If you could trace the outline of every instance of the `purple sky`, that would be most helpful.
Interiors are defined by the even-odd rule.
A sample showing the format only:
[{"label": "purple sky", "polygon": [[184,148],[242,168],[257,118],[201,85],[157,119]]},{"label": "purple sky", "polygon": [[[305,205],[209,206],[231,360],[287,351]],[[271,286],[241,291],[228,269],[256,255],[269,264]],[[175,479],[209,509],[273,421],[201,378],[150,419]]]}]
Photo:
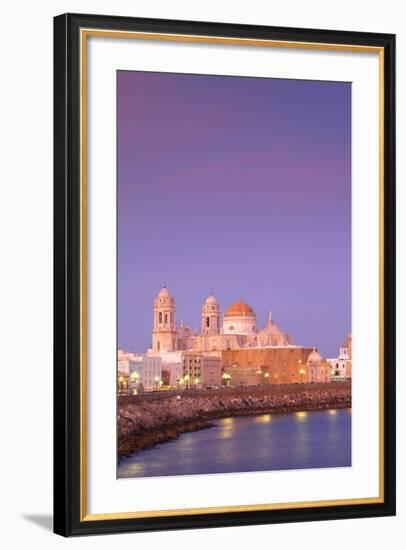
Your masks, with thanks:
[{"label": "purple sky", "polygon": [[214,291],[223,311],[235,300],[243,299],[256,311],[259,326],[264,325],[271,308],[276,324],[293,335],[294,343],[308,346],[317,345],[324,356],[335,356],[351,327],[351,85],[346,83],[118,71],[118,347],[135,351],[145,350],[151,342],[153,300],[165,282],[177,301],[177,320],[200,328],[200,308],[210,290]]}]

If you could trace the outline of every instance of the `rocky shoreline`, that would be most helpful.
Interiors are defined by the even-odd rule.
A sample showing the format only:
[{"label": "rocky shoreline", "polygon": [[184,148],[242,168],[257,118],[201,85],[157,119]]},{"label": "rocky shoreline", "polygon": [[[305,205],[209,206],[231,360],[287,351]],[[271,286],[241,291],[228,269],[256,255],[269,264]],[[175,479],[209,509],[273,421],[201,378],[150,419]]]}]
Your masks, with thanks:
[{"label": "rocky shoreline", "polygon": [[261,387],[257,388],[240,388],[215,391],[199,392],[189,395],[186,391],[178,395],[145,397],[127,398],[118,402],[118,459],[134,453],[177,438],[184,433],[212,427],[216,419],[235,416],[247,416],[261,414],[330,409],[331,408],[351,408],[351,383],[342,383]]}]

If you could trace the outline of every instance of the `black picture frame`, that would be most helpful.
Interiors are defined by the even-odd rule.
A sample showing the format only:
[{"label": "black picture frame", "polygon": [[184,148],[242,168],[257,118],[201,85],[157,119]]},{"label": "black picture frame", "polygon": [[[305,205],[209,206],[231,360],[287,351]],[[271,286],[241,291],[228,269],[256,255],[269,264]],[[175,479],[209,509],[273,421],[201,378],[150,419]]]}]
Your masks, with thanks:
[{"label": "black picture frame", "polygon": [[[395,515],[395,219],[395,35],[389,34],[287,28],[245,25],[74,14],[64,14],[54,18],[54,532],[63,536],[244,525],[384,516]],[[383,319],[384,323],[383,416],[384,439],[383,444],[383,502],[267,510],[221,512],[143,518],[87,520],[81,513],[81,391],[81,324],[80,305],[81,295],[80,272],[80,162],[80,32],[81,28],[240,38],[343,45],[368,46],[382,49],[384,63],[383,86],[384,95],[383,162],[384,200],[383,210],[384,218],[383,266],[384,284]]]}]

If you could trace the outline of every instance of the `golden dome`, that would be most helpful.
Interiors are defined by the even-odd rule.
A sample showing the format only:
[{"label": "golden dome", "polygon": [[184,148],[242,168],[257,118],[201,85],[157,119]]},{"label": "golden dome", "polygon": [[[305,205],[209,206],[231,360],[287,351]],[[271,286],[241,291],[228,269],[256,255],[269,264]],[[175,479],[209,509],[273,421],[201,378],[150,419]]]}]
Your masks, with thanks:
[{"label": "golden dome", "polygon": [[251,307],[247,304],[242,301],[238,301],[230,305],[225,314],[225,316],[240,316],[244,315],[255,316],[255,313]]}]

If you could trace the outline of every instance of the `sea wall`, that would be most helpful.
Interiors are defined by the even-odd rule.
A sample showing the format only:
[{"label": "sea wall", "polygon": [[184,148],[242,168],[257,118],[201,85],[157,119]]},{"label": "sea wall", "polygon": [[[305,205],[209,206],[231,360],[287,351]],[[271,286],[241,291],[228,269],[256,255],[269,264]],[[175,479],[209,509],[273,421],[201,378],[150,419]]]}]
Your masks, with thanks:
[{"label": "sea wall", "polygon": [[215,419],[231,416],[242,416],[266,413],[279,413],[306,410],[314,410],[351,407],[351,386],[350,382],[323,384],[300,384],[251,387],[213,390],[193,390],[174,393],[165,392],[118,398],[118,455],[122,457],[152,446],[175,438],[184,432],[207,428],[214,424]]}]

